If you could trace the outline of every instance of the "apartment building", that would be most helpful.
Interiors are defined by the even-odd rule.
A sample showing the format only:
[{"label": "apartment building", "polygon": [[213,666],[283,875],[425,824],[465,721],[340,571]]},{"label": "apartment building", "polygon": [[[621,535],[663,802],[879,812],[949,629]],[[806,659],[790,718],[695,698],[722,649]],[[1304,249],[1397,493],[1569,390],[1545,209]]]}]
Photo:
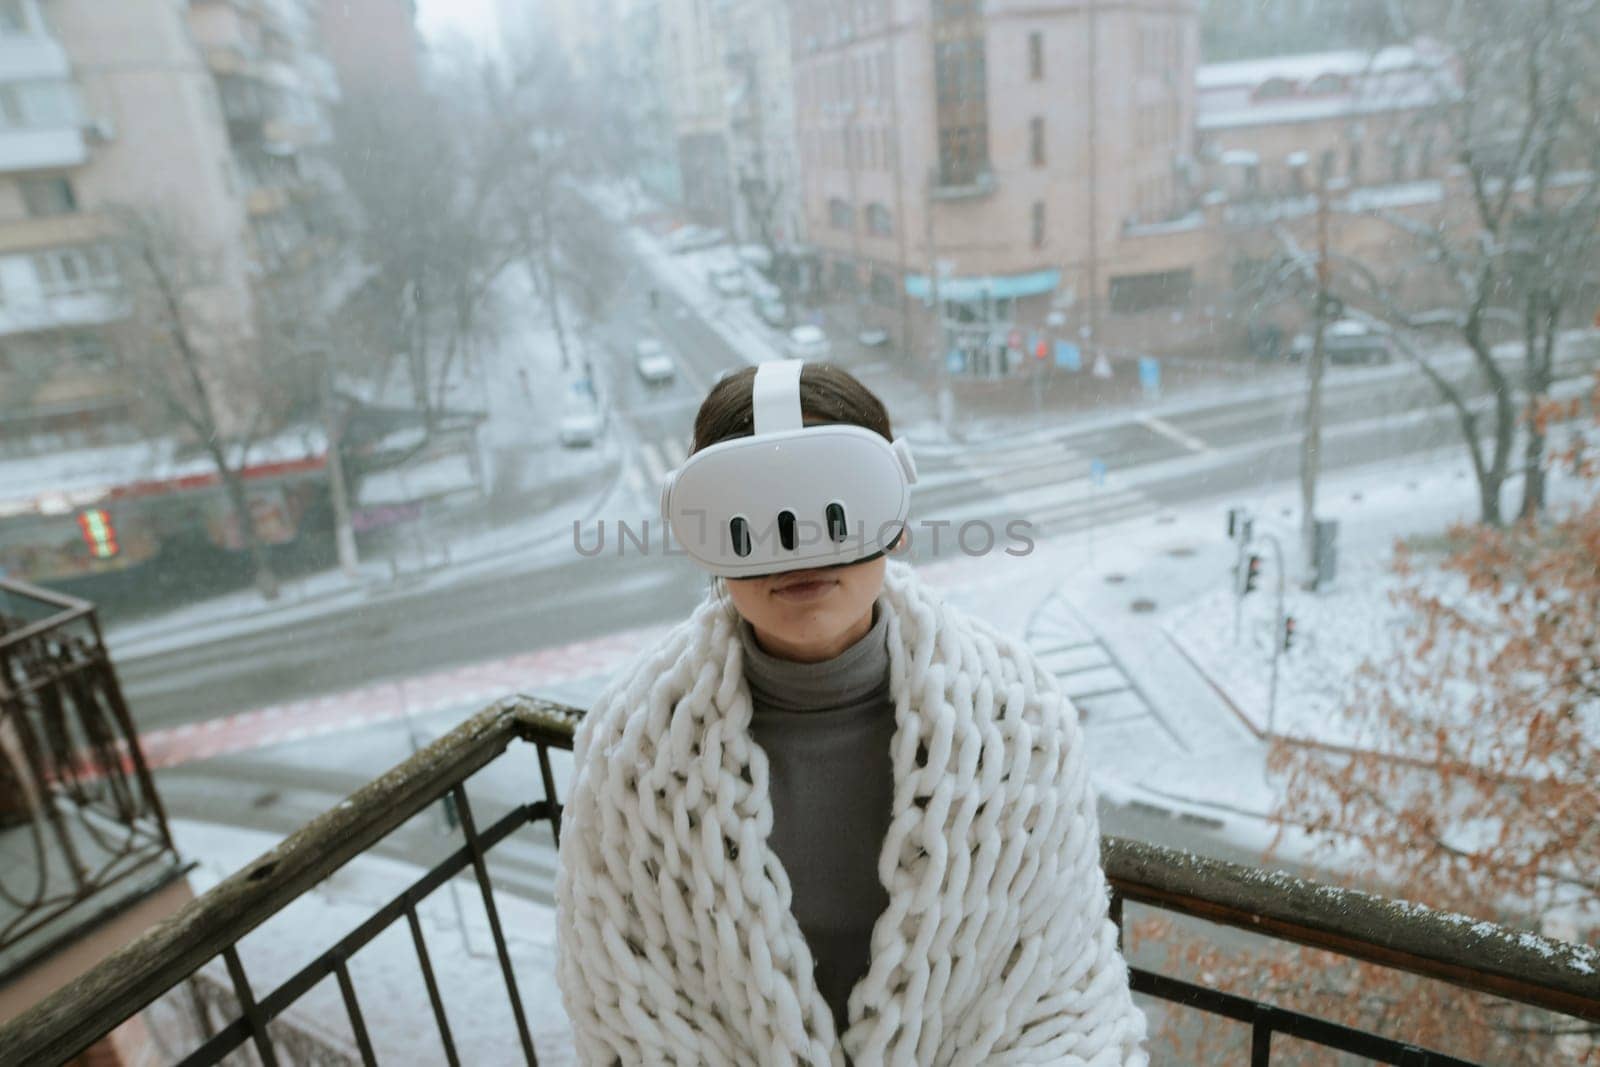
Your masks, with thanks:
[{"label": "apartment building", "polygon": [[1053,0],[1040,4],[1013,0],[870,0],[856,4],[796,6],[792,33],[807,234],[823,263],[824,291],[851,303],[860,322],[893,329],[909,351],[934,345],[931,308],[937,287],[949,364],[959,375],[1004,375],[1021,358],[1023,332],[1046,327],[1086,342],[1103,341],[1111,304],[1126,305],[1178,266],[1156,248],[1123,242],[1124,227],[1179,218],[1193,203],[1195,84],[1199,28],[1194,0]]},{"label": "apartment building", "polygon": [[137,436],[134,391],[113,372],[118,362],[105,330],[127,312],[113,257],[104,246],[120,210],[131,209],[157,217],[205,263],[204,306],[214,326],[245,337],[251,333],[256,287],[314,253],[318,219],[334,174],[320,154],[332,135],[324,111],[340,90],[332,67],[318,51],[315,10],[308,0],[196,0],[184,6],[161,0],[0,0],[0,454],[30,454],[130,440]]}]

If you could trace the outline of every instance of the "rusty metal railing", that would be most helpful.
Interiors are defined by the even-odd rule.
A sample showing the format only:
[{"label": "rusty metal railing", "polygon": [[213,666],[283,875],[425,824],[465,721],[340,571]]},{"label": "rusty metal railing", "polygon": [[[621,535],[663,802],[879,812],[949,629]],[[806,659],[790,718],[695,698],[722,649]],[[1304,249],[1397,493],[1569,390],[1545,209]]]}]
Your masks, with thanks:
[{"label": "rusty metal railing", "polygon": [[[551,751],[569,748],[580,709],[519,696],[489,707],[316,819],[65,988],[0,1029],[0,1046],[28,1065],[60,1064],[204,969],[227,980],[235,1010],[179,1062],[188,1065],[215,1064],[249,1045],[266,1065],[284,1062],[269,1026],[323,979],[336,979],[356,1052],[364,1063],[374,1063],[368,1025],[348,965],[353,955],[390,927],[408,926],[426,997],[406,1010],[434,1021],[439,1048],[418,1050],[419,1060],[457,1063],[453,1028],[439,993],[432,956],[416,917],[419,904],[457,874],[472,871],[484,901],[505,996],[510,999],[517,1033],[501,1060],[536,1062],[528,1024],[483,858],[499,844],[539,823],[557,835],[561,811],[551,767]],[[1114,892],[1113,915],[1120,923],[1124,901],[1157,908],[1377,963],[1586,1020],[1600,1021],[1600,995],[1591,950],[1325,885],[1140,843],[1107,837],[1102,858]],[[256,990],[236,948],[240,940],[413,817],[448,797],[462,843],[300,970],[268,989]],[[1400,1037],[1371,1034],[1137,967],[1133,969],[1134,990],[1252,1026],[1252,1064],[1271,1062],[1273,1034],[1286,1034],[1388,1063],[1460,1064],[1464,1061],[1418,1049]],[[514,744],[532,746],[526,778],[540,793],[482,827],[475,822],[465,786],[471,776],[503,757]]]},{"label": "rusty metal railing", "polygon": [[0,873],[0,952],[11,951],[6,970],[19,970],[74,934],[73,909],[89,918],[126,881],[162,865],[175,877],[178,864],[162,806],[149,773],[95,614],[91,604],[14,581],[0,581],[0,831],[24,843],[9,852],[25,851],[34,862],[10,863]]}]

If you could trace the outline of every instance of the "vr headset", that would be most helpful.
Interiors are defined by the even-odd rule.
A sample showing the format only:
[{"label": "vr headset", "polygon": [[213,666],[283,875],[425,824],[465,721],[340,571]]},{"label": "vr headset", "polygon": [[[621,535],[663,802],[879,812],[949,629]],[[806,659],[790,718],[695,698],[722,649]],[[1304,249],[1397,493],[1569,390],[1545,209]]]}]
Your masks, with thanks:
[{"label": "vr headset", "polygon": [[676,542],[703,569],[725,578],[761,577],[797,570],[864,562],[883,554],[897,540],[907,521],[916,470],[909,443],[901,437],[891,443],[874,431],[852,424],[803,425],[799,385],[803,361],[786,359],[759,363],[752,383],[754,435],[724,441],[700,450],[667,475],[661,491],[661,515]]}]

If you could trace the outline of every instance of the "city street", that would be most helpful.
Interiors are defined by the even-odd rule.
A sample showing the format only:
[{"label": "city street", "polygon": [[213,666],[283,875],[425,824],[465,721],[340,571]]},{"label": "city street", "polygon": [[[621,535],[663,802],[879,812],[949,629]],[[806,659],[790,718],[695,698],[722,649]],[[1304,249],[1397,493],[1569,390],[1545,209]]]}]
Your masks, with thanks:
[{"label": "city street", "polygon": [[[117,661],[136,719],[143,730],[173,727],[380,682],[587,641],[613,632],[669,623],[683,617],[706,590],[703,575],[661,554],[656,489],[661,474],[684,458],[697,405],[719,372],[745,363],[706,323],[663,290],[658,311],[649,310],[647,276],[637,266],[625,280],[593,356],[614,410],[609,426],[624,455],[621,475],[595,514],[607,522],[605,550],[591,558],[579,554],[570,537],[553,537],[547,551],[508,571],[478,569],[456,581],[447,574],[421,588],[402,587],[275,624],[267,617],[247,632],[209,640],[202,627],[154,652],[118,655]],[[1037,537],[1056,537],[1221,494],[1251,490],[1297,476],[1303,401],[1296,392],[1150,410],[1115,412],[992,442],[925,448],[918,458],[920,482],[913,493],[913,557],[920,561],[961,556],[956,534],[962,523],[988,522],[1001,549],[1007,546],[1006,523],[1025,518]],[[1434,450],[1459,440],[1454,414],[1409,367],[1334,370],[1325,389],[1324,470]],[[679,366],[675,382],[650,387],[632,369],[632,344],[643,335],[661,339]],[[615,526],[620,520],[638,535],[649,523],[651,554],[641,554],[631,541],[619,556]],[[1558,368],[1567,391],[1587,388],[1572,362]],[[969,552],[981,551],[986,535],[975,527],[962,543]],[[582,543],[593,550],[597,527],[583,526]],[[1102,485],[1092,476],[1095,459],[1106,467]]]}]

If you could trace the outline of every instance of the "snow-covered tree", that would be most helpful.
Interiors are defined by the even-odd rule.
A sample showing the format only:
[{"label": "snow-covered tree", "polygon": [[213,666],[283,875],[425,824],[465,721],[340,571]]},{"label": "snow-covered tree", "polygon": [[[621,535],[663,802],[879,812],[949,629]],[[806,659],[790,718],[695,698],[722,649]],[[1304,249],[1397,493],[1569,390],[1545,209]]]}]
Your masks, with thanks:
[{"label": "snow-covered tree", "polygon": [[[1435,41],[1431,101],[1416,113],[1419,136],[1443,138],[1434,147],[1451,162],[1440,207],[1431,217],[1380,208],[1371,211],[1392,225],[1396,238],[1379,261],[1341,263],[1359,308],[1394,328],[1398,340],[1454,410],[1479,483],[1482,522],[1501,524],[1501,487],[1517,472],[1525,477],[1520,516],[1537,515],[1544,503],[1545,433],[1535,414],[1550,394],[1557,341],[1564,328],[1588,322],[1600,277],[1600,18],[1593,0],[1539,0],[1506,4],[1467,0],[1422,0],[1385,7],[1397,38],[1414,39],[1426,34]],[[1415,342],[1426,337],[1467,347],[1492,403],[1485,412],[1418,353]],[[1512,365],[1495,358],[1495,347],[1506,342],[1521,350]],[[1524,437],[1520,464],[1512,459],[1519,428]],[[1418,305],[1418,292],[1437,299]]]}]

